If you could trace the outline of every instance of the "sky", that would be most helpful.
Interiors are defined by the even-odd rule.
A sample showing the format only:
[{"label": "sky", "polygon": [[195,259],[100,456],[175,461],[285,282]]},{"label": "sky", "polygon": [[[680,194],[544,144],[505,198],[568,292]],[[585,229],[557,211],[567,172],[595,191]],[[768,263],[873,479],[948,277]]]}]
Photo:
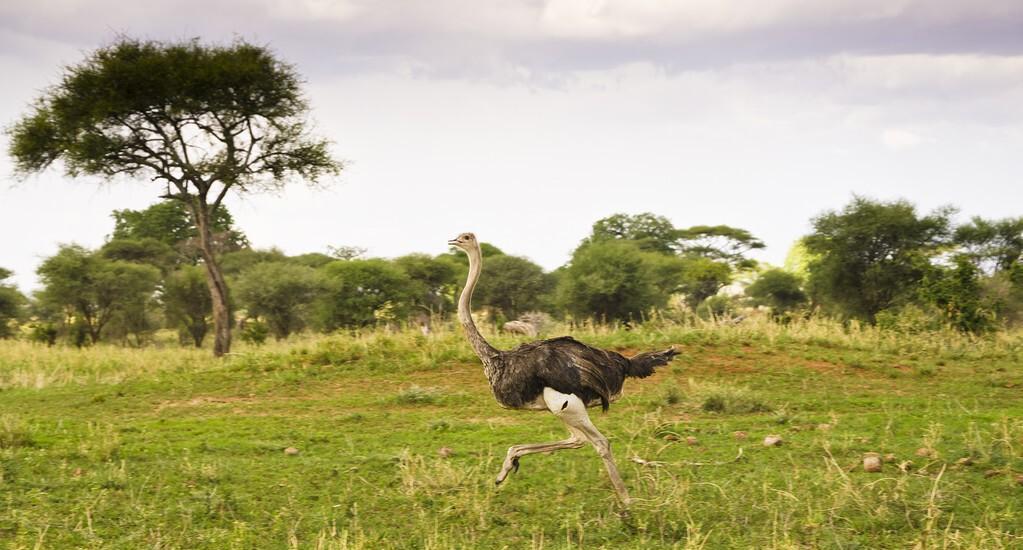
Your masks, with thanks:
[{"label": "sky", "polygon": [[[328,246],[359,246],[378,257],[445,252],[447,240],[464,231],[550,269],[563,265],[597,219],[619,212],[660,214],[679,226],[726,224],[748,229],[768,245],[756,258],[781,265],[793,241],[810,231],[813,216],[843,207],[856,194],[884,200],[906,198],[924,212],[947,204],[960,208],[959,218],[1023,216],[1023,2],[1012,0],[760,0],[756,2],[616,0],[435,0],[431,1],[241,0],[116,1],[112,0],[4,0],[0,5],[0,126],[9,127],[71,65],[120,36],[227,43],[238,38],[269,46],[303,75],[316,133],[327,138],[347,169],[326,187],[291,186],[277,194],[232,197],[227,204],[255,247],[277,247],[290,254],[326,251]],[[67,179],[58,167],[24,180],[14,179],[6,134],[0,137],[0,266],[15,271],[13,281],[24,290],[39,288],[34,269],[63,242],[99,247],[113,229],[112,210],[144,207],[156,201],[161,188],[149,180],[106,182],[93,178]]]}]

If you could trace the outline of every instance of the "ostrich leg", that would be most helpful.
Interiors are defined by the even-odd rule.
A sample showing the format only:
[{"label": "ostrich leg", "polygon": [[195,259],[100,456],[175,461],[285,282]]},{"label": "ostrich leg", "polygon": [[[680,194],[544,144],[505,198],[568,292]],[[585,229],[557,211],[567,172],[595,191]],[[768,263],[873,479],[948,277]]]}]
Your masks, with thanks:
[{"label": "ostrich leg", "polygon": [[502,468],[497,477],[495,483],[499,485],[504,481],[511,471],[518,469],[518,462],[519,458],[529,454],[567,449],[579,448],[585,445],[586,439],[580,435],[574,435],[566,440],[544,443],[516,445],[509,448],[507,455]]},{"label": "ostrich leg", "polygon": [[627,488],[622,480],[612,456],[609,442],[592,423],[588,415],[585,405],[580,398],[574,395],[561,393],[549,388],[544,388],[544,399],[549,409],[566,423],[572,433],[574,438],[585,439],[591,442],[604,464],[612,484],[622,505],[627,508],[630,503],[630,499]]},{"label": "ostrich leg", "polygon": [[582,420],[577,427],[583,432],[592,444],[604,463],[611,482],[623,506],[627,508],[631,501],[627,488],[622,480],[612,455],[608,439],[599,432],[589,419],[584,408]]}]

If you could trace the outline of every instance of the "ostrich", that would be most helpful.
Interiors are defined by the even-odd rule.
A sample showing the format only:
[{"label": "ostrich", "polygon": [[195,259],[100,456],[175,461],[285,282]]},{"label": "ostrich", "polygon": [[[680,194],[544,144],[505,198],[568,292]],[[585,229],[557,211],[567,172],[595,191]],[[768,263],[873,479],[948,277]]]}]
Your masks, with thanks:
[{"label": "ostrich", "polygon": [[479,243],[473,233],[464,233],[448,243],[468,253],[469,275],[458,302],[458,318],[465,330],[469,343],[482,362],[484,373],[499,404],[505,408],[544,411],[549,411],[565,423],[570,433],[567,439],[545,443],[514,445],[509,448],[501,470],[497,475],[496,484],[501,484],[513,470],[517,472],[521,456],[542,452],[579,448],[590,442],[603,461],[611,482],[622,505],[628,507],[630,499],[612,456],[608,439],[600,433],[590,420],[586,409],[599,404],[604,411],[619,397],[626,377],[647,377],[654,373],[655,367],[666,365],[677,353],[673,348],[662,351],[642,353],[629,359],[615,352],[594,348],[567,336],[523,344],[512,350],[499,350],[490,345],[479,332],[471,318],[470,299],[481,272],[482,255]]}]

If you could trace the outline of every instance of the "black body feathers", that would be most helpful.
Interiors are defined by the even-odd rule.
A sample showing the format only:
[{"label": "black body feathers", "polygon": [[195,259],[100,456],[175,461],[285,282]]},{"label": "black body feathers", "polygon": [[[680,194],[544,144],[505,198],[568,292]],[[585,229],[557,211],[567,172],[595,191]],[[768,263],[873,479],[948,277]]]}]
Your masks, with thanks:
[{"label": "black body feathers", "polygon": [[667,364],[678,353],[674,349],[642,353],[629,359],[618,353],[591,347],[568,336],[524,344],[512,350],[499,352],[491,358],[492,373],[491,386],[497,400],[506,407],[520,408],[535,402],[547,386],[561,393],[574,394],[588,404],[600,401],[603,410],[607,410],[611,401],[621,392],[626,377],[647,377],[654,373],[654,368]]}]

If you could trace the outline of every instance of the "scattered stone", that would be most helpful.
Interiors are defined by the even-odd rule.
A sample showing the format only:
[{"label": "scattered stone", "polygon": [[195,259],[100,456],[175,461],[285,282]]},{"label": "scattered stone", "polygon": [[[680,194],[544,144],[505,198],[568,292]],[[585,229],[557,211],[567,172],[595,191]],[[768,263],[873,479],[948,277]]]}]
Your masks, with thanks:
[{"label": "scattered stone", "polygon": [[453,455],[454,451],[450,447],[444,446],[437,450],[438,455],[442,458],[447,458]]},{"label": "scattered stone", "polygon": [[82,476],[83,474],[83,469],[79,467],[73,471],[73,477],[77,478]]},{"label": "scattered stone", "polygon": [[300,451],[297,448],[293,447],[289,447],[283,450],[286,455],[298,455]]},{"label": "scattered stone", "polygon": [[782,437],[775,435],[769,435],[764,438],[763,445],[768,447],[775,446],[781,446],[783,442]]},{"label": "scattered stone", "polygon": [[667,440],[668,441],[677,441],[680,439],[678,435],[672,432],[668,432],[663,435],[663,439]]},{"label": "scattered stone", "polygon": [[738,440],[743,440],[747,439],[748,435],[745,431],[734,431],[733,434],[734,438]]},{"label": "scattered stone", "polygon": [[986,478],[990,478],[995,477],[1003,473],[1001,470],[995,469],[989,469],[984,472],[984,477]]},{"label": "scattered stone", "polygon": [[964,457],[955,461],[956,466],[967,466],[971,465],[975,462],[974,461],[972,457]]},{"label": "scattered stone", "polygon": [[688,436],[687,438],[686,436],[686,441],[687,445],[694,446],[698,445],[699,441],[696,437],[692,436]]},{"label": "scattered stone", "polygon": [[916,450],[915,455],[919,457],[925,457],[930,458],[935,457],[936,453],[932,448],[922,447]]},{"label": "scattered stone", "polygon": [[882,471],[882,461],[879,453],[869,452],[864,455],[863,462],[863,467],[865,471],[874,473]]},{"label": "scattered stone", "polygon": [[906,460],[899,463],[898,467],[901,472],[906,473],[911,470],[913,466],[913,462],[910,460]]},{"label": "scattered stone", "polygon": [[884,455],[883,460],[886,463],[891,463],[896,461],[897,460],[897,456],[893,453],[889,453]]},{"label": "scattered stone", "polygon": [[832,425],[827,423],[821,423],[816,426],[817,430],[822,431],[829,431],[832,429]]},{"label": "scattered stone", "polygon": [[1023,486],[1023,474],[1018,474],[1017,476],[1016,474],[1015,480],[1017,484]]}]

